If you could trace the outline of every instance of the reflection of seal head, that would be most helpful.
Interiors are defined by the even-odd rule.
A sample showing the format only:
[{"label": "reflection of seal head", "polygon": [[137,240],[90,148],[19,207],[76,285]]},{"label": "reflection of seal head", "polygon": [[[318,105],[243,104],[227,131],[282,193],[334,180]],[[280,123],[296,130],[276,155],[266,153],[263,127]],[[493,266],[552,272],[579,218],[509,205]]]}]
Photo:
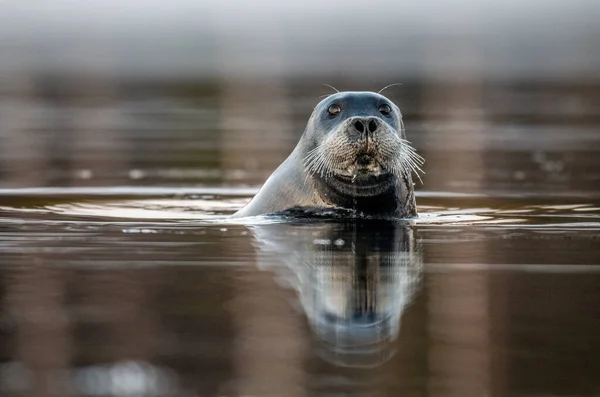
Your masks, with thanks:
[{"label": "reflection of seal head", "polygon": [[282,223],[251,226],[257,251],[257,266],[263,270],[270,269],[276,273],[278,281],[295,288],[312,329],[319,339],[319,352],[325,359],[338,365],[360,367],[378,365],[390,358],[393,353],[396,339],[399,334],[402,314],[413,299],[419,287],[422,268],[421,253],[409,222],[366,219],[355,219],[349,222],[321,222],[312,220],[294,220]]},{"label": "reflection of seal head", "polygon": [[382,95],[370,92],[341,92],[328,97],[316,106],[309,120],[302,138],[292,153],[270,177],[254,199],[234,216],[250,216],[276,212],[296,207],[337,207],[356,211],[362,214],[378,217],[416,217],[416,209],[411,171],[419,171],[423,160],[406,140],[400,111],[392,102]]}]

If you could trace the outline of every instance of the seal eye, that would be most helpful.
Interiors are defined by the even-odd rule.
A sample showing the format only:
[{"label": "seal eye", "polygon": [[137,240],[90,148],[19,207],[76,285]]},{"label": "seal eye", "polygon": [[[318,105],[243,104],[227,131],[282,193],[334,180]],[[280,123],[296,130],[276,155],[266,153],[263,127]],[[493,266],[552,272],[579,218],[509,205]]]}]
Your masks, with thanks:
[{"label": "seal eye", "polygon": [[327,110],[330,115],[335,116],[341,112],[341,107],[338,105],[334,104],[329,106],[328,110]]},{"label": "seal eye", "polygon": [[384,116],[388,116],[390,115],[392,110],[390,106],[387,104],[383,104],[379,106],[379,110]]}]

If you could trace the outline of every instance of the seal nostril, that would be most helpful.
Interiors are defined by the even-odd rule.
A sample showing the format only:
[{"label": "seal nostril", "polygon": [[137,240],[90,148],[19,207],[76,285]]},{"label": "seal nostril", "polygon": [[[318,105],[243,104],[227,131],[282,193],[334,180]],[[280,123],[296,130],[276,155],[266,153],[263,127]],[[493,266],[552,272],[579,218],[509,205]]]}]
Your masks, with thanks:
[{"label": "seal nostril", "polygon": [[378,127],[378,125],[374,120],[370,120],[368,124],[368,131],[372,133],[376,131]]},{"label": "seal nostril", "polygon": [[356,121],[354,124],[355,128],[361,133],[365,132],[364,131],[364,126],[362,122],[360,121]]}]

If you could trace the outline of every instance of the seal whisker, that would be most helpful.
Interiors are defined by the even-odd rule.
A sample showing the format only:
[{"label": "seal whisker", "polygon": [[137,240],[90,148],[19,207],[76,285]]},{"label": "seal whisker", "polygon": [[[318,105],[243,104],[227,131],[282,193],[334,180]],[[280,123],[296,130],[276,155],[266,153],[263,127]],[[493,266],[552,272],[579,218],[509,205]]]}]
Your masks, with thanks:
[{"label": "seal whisker", "polygon": [[309,151],[307,155],[303,158],[303,163],[307,172],[305,175],[305,179],[308,179],[308,177],[316,173],[318,166],[320,149],[320,145]]},{"label": "seal whisker", "polygon": [[415,154],[414,156],[418,156],[419,157],[413,157],[413,155],[411,155],[407,156],[407,160],[410,161],[411,164],[413,169],[417,170],[422,173],[424,174],[425,173],[421,168],[421,166],[425,163],[422,161],[422,157],[421,157]]},{"label": "seal whisker", "polygon": [[318,97],[318,99],[320,99],[328,97],[334,94],[325,94]]},{"label": "seal whisker", "polygon": [[319,147],[318,145],[317,147],[316,147],[308,152],[307,155],[303,158],[303,162],[306,166],[307,165],[312,162],[318,151]]},{"label": "seal whisker", "polygon": [[407,169],[409,173],[411,172],[415,174],[421,183],[423,183],[420,173],[424,173],[424,172],[419,166],[414,163],[412,159],[406,158],[405,158],[402,165],[402,168]]},{"label": "seal whisker", "polygon": [[403,160],[410,164],[414,167],[420,169],[419,167],[424,164],[424,161],[422,157],[414,152],[414,149],[409,149],[408,147],[404,147],[402,150]]},{"label": "seal whisker", "polygon": [[402,85],[402,83],[392,83],[394,84],[390,84],[384,87],[379,91],[378,90],[378,94],[381,94],[385,89],[395,86]]},{"label": "seal whisker", "polygon": [[325,172],[326,170],[326,159],[324,155],[323,154],[322,150],[319,150],[315,158],[314,165],[314,171],[322,177],[326,176]]},{"label": "seal whisker", "polygon": [[322,171],[323,165],[323,161],[322,157],[318,157],[315,164],[315,173],[319,175],[319,176],[323,176]]},{"label": "seal whisker", "polygon": [[334,90],[335,91],[337,92],[335,93],[339,93],[340,91],[331,85],[323,83],[322,85],[330,88]]},{"label": "seal whisker", "polygon": [[[406,172],[415,174],[421,183],[423,183],[420,174],[425,174],[421,167],[424,163],[423,157],[416,153],[416,149],[405,139],[397,137],[397,144],[399,147],[395,156],[395,159],[392,163],[392,167],[391,172],[398,176],[400,176]],[[395,150],[391,149],[392,153]]]},{"label": "seal whisker", "polygon": [[320,155],[321,150],[321,146],[320,145],[308,152],[308,154],[304,157],[303,161],[307,164],[313,164]]},{"label": "seal whisker", "polygon": [[406,156],[408,160],[409,160],[414,164],[418,166],[422,166],[424,164],[424,160],[423,157],[422,157],[415,152],[408,150],[405,153]]},{"label": "seal whisker", "polygon": [[405,154],[412,158],[420,165],[424,164],[425,161],[424,158],[417,153],[415,148],[412,145],[410,141],[400,138],[399,138],[402,145],[402,149],[404,150]]},{"label": "seal whisker", "polygon": [[329,151],[324,157],[324,165],[326,173],[328,177],[333,175],[335,169],[338,168],[339,160],[340,159],[338,159],[332,155],[331,151]]},{"label": "seal whisker", "polygon": [[322,162],[321,147],[317,146],[315,149],[311,150],[305,158],[305,165],[308,171],[312,174],[316,173],[320,173],[321,164]]}]

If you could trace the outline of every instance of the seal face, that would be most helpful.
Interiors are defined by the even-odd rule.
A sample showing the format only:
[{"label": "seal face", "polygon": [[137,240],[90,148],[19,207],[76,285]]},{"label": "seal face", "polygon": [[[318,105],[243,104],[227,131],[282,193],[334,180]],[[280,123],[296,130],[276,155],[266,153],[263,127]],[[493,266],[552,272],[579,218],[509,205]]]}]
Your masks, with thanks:
[{"label": "seal face", "polygon": [[367,215],[384,218],[417,216],[411,172],[420,172],[423,160],[406,139],[400,111],[391,101],[382,95],[371,92],[340,92],[326,98],[316,106],[308,122],[304,133],[293,152],[270,177],[254,199],[234,216],[249,216],[277,212],[296,207],[331,207],[349,209]]}]

